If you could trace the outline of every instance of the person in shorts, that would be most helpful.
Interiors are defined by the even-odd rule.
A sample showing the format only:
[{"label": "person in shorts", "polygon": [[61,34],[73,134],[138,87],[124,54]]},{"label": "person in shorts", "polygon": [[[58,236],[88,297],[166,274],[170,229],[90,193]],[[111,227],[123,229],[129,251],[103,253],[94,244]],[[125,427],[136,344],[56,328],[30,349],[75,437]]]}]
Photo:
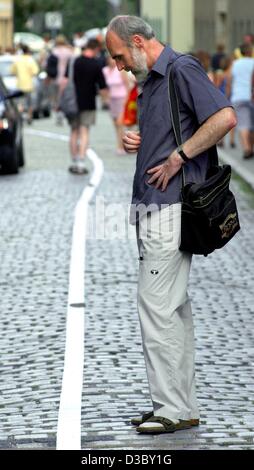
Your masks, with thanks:
[{"label": "person in shorts", "polygon": [[78,114],[68,119],[71,128],[70,145],[70,149],[72,160],[72,164],[69,169],[70,172],[77,174],[84,174],[88,172],[85,163],[85,159],[89,141],[89,131],[91,126],[95,124],[96,110],[96,97],[98,88],[103,97],[107,95],[107,88],[101,66],[96,58],[100,50],[100,43],[95,39],[91,39],[83,49],[81,56],[76,59],[74,63],[74,73],[73,78],[76,92],[78,108],[79,110]]}]

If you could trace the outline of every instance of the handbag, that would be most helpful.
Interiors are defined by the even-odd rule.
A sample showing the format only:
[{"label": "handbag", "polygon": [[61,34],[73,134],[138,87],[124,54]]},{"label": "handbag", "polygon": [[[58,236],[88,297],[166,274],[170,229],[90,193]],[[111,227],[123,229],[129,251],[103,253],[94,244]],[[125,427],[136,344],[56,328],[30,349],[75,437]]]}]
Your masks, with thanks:
[{"label": "handbag", "polygon": [[76,116],[79,112],[78,106],[77,103],[76,90],[73,78],[74,73],[74,60],[71,60],[69,64],[68,81],[68,82],[63,91],[61,95],[60,100],[59,106],[60,108],[67,118],[70,117]]},{"label": "handbag", "polygon": [[[201,254],[205,256],[211,253],[216,249],[222,248],[240,230],[240,226],[236,202],[233,194],[229,188],[231,173],[231,165],[219,165],[216,145],[208,149],[209,158],[211,165],[207,172],[206,179],[203,183],[190,182],[186,184],[184,165],[181,170],[182,181],[181,190],[181,200],[182,204],[181,213],[181,240],[179,249],[193,254]],[[174,134],[178,146],[182,145],[182,138],[179,107],[178,98],[172,74],[172,67],[169,74],[169,98],[170,110]]]}]

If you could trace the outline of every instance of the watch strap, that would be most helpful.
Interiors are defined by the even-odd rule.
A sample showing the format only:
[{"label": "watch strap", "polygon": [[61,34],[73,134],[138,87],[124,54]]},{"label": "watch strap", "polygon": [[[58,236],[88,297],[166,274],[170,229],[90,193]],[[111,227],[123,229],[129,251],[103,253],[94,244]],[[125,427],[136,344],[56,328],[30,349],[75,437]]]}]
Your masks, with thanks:
[{"label": "watch strap", "polygon": [[189,159],[183,150],[182,145],[181,143],[180,147],[179,145],[176,150],[177,152],[181,157],[184,161],[184,162],[188,162],[189,160]]}]

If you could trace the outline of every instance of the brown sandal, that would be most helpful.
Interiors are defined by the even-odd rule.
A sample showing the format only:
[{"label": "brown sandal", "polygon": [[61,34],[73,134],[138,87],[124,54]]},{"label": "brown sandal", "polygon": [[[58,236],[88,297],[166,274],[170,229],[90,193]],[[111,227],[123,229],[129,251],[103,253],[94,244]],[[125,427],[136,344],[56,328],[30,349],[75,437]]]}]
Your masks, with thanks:
[{"label": "brown sandal", "polygon": [[[152,434],[171,433],[180,430],[190,429],[192,427],[189,421],[185,420],[181,420],[177,423],[174,423],[170,420],[164,417],[152,416],[152,417],[147,420],[146,420],[145,424],[150,423],[152,424],[149,426],[145,426],[139,425],[137,429],[136,430],[140,433],[149,434],[154,433]],[[158,427],[153,425],[153,423],[158,423],[162,425],[163,426]]]}]

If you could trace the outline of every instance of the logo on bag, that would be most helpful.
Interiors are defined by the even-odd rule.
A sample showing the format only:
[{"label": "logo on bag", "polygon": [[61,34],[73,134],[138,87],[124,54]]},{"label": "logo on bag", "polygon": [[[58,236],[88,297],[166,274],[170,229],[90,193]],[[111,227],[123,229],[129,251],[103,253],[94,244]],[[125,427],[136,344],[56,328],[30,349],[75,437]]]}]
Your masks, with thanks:
[{"label": "logo on bag", "polygon": [[223,223],[219,226],[222,233],[222,238],[229,238],[237,227],[238,227],[238,219],[237,214],[236,212],[228,215]]},{"label": "logo on bag", "polygon": [[155,275],[159,273],[159,271],[157,270],[151,270],[151,274]]}]

